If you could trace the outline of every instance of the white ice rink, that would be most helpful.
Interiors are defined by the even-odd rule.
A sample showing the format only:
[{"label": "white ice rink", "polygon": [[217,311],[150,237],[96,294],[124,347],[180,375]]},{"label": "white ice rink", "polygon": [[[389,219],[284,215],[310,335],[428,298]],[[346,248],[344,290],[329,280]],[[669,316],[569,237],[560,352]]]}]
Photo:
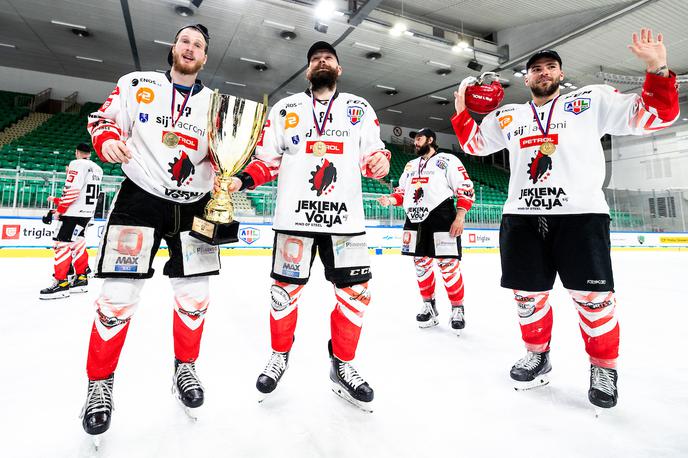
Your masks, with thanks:
[{"label": "white ice rink", "polygon": [[[113,421],[98,456],[109,457],[579,457],[688,457],[688,252],[613,252],[621,333],[619,405],[598,419],[587,399],[589,368],[573,305],[559,282],[551,296],[554,318],[551,385],[531,392],[514,392],[509,379],[509,367],[524,354],[512,295],[498,286],[500,269],[498,254],[466,253],[462,265],[466,286],[467,329],[459,339],[448,330],[449,303],[439,282],[437,294],[442,325],[428,330],[417,329],[415,319],[420,303],[411,259],[395,255],[373,256],[372,300],[366,319],[355,365],[375,390],[375,412],[366,415],[330,392],[327,349],[330,311],[334,304],[331,284],[325,282],[318,260],[312,278],[303,295],[290,367],[273,397],[258,405],[254,383],[269,356],[268,298],[270,257],[223,257],[222,275],[211,280],[211,302],[197,369],[206,389],[206,405],[200,421],[191,423],[170,393],[173,368],[171,292],[160,268],[164,259],[157,259],[158,273],[146,286],[138,313],[134,316],[115,377]],[[90,292],[66,300],[39,301],[38,290],[50,284],[51,259],[0,259],[0,269],[8,295],[1,305],[0,342],[3,357],[0,372],[0,457],[83,457],[89,445],[78,416],[86,395],[85,360],[99,280],[92,280]]]}]

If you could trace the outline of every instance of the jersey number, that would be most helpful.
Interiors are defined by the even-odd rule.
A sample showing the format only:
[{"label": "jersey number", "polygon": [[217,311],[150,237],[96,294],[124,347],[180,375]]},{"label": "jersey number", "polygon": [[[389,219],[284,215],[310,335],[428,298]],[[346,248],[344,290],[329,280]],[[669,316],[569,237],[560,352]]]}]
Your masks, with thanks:
[{"label": "jersey number", "polygon": [[86,187],[85,201],[87,205],[92,205],[96,203],[99,193],[99,185],[95,184],[88,184]]}]

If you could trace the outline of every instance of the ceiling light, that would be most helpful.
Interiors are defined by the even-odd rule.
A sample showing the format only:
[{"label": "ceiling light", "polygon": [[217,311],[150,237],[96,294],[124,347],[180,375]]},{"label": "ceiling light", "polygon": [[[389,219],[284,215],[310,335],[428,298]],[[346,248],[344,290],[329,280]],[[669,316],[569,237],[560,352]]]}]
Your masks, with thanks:
[{"label": "ceiling light", "polygon": [[280,37],[285,40],[287,41],[291,41],[293,40],[298,36],[293,31],[285,30],[280,33]]},{"label": "ceiling light", "polygon": [[246,84],[235,82],[229,81],[225,81],[225,84],[242,87],[246,87]]},{"label": "ceiling light", "polygon": [[388,108],[386,111],[387,111],[400,114],[403,113],[403,112],[399,110],[391,109]]},{"label": "ceiling light", "polygon": [[564,86],[560,84],[559,87],[560,90],[562,90],[566,88]]},{"label": "ceiling light", "polygon": [[391,96],[397,95],[398,93],[398,91],[394,89],[389,90],[385,91],[386,95]]},{"label": "ceiling light", "polygon": [[521,72],[523,75],[527,74],[527,68],[526,70],[525,68],[521,70]]},{"label": "ceiling light", "polygon": [[314,30],[318,31],[318,32],[326,34],[328,31],[328,25],[317,20],[316,21],[314,25]]},{"label": "ceiling light", "polygon": [[72,31],[72,33],[81,38],[86,38],[90,36],[90,33],[86,30],[78,29],[74,28],[70,30]]},{"label": "ceiling light", "polygon": [[463,38],[453,46],[452,47],[452,51],[455,52],[459,52],[469,47],[469,43],[464,39]]},{"label": "ceiling light", "polygon": [[0,43],[0,47],[15,48],[16,48],[16,45],[4,43]]},{"label": "ceiling light", "polygon": [[444,121],[444,119],[442,118],[431,116],[430,115],[429,119],[440,121]]},{"label": "ceiling light", "polygon": [[393,36],[400,36],[406,32],[407,32],[407,27],[404,23],[398,22],[390,29],[390,34]]},{"label": "ceiling light", "polygon": [[263,72],[268,70],[268,66],[265,64],[256,64],[254,67],[254,69],[260,72]]},{"label": "ceiling light", "polygon": [[396,88],[388,86],[377,84],[379,85],[376,85],[377,88],[389,90],[396,90]]},{"label": "ceiling light", "polygon": [[101,59],[88,57],[80,56],[75,56],[76,58],[82,60],[96,62],[101,63],[104,61]]},{"label": "ceiling light", "polygon": [[295,31],[295,27],[291,25],[288,25],[268,20],[263,20],[263,25],[281,30]]},{"label": "ceiling light", "polygon": [[331,18],[335,13],[335,6],[333,1],[329,0],[321,0],[315,7],[314,13],[316,18],[323,20],[327,20]]},{"label": "ceiling light", "polygon": [[436,103],[442,106],[445,106],[449,104],[450,102],[448,100],[444,100],[443,101],[439,101]]},{"label": "ceiling light", "polygon": [[166,46],[174,46],[174,43],[164,41],[160,40],[154,40],[154,43]]},{"label": "ceiling light", "polygon": [[358,42],[352,43],[352,47],[377,52],[381,51],[380,50],[380,48],[376,46]]},{"label": "ceiling light", "polygon": [[578,88],[577,86],[573,85],[571,85],[569,89],[574,90]]},{"label": "ceiling light", "polygon": [[286,91],[286,93],[290,95],[294,95],[295,93],[290,91]]},{"label": "ceiling light", "polygon": [[163,73],[163,74],[167,72],[166,70],[159,69],[155,69],[155,71],[159,73]]},{"label": "ceiling light", "polygon": [[246,62],[265,65],[267,64],[263,61],[252,59],[250,58],[240,57],[240,60]]},{"label": "ceiling light", "polygon": [[447,98],[440,96],[435,95],[431,95],[428,97],[433,98],[439,100],[447,100]]},{"label": "ceiling light", "polygon": [[83,30],[87,30],[86,26],[69,23],[64,22],[55,20],[51,20],[51,23],[55,25],[65,26],[66,27]]},{"label": "ceiling light", "polygon": [[174,10],[176,14],[182,17],[189,17],[194,15],[194,11],[190,8],[186,6],[175,6]]},{"label": "ceiling light", "polygon": [[445,76],[449,75],[452,71],[449,69],[445,68],[441,68],[436,71],[436,75],[437,74],[441,76]]},{"label": "ceiling light", "polygon": [[572,83],[568,82],[566,82],[562,84],[566,87],[568,87],[572,86]]},{"label": "ceiling light", "polygon": [[522,78],[524,75],[519,71],[514,71],[513,74],[514,77],[517,78]]},{"label": "ceiling light", "polygon": [[378,52],[368,52],[365,57],[370,60],[373,61],[380,59],[382,56],[382,54]]},{"label": "ceiling light", "polygon": [[425,62],[428,66],[429,65],[442,68],[451,68],[451,65],[437,61],[429,60]]}]

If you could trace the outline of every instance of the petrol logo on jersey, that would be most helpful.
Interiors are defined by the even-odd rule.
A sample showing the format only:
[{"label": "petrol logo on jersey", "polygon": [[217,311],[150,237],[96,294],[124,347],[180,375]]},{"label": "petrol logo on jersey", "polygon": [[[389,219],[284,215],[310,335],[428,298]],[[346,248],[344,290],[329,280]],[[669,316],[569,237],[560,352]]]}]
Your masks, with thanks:
[{"label": "petrol logo on jersey", "polygon": [[352,125],[355,125],[359,123],[364,115],[364,109],[361,107],[353,105],[355,106],[347,106],[347,115]]},{"label": "petrol logo on jersey", "polygon": [[311,190],[315,191],[317,196],[331,192],[337,179],[337,172],[334,164],[325,159],[321,165],[317,165],[315,171],[310,172],[312,177],[309,181],[312,185]]},{"label": "petrol logo on jersey", "polygon": [[171,179],[177,182],[177,186],[190,183],[193,179],[192,176],[195,172],[195,167],[189,158],[186,152],[182,152],[179,158],[177,158],[172,162],[168,164],[171,168],[167,171],[171,174]]},{"label": "petrol logo on jersey", "polygon": [[[325,154],[343,154],[344,151],[343,142],[325,141],[321,143],[325,144],[327,149]],[[315,144],[320,142],[316,141],[307,141],[306,146],[306,154],[312,154],[314,153],[313,149]]]},{"label": "petrol logo on jersey", "polygon": [[178,147],[182,147],[196,151],[198,150],[198,139],[194,137],[189,136],[176,132],[168,131],[164,130],[162,133],[161,141],[164,141],[166,134],[170,133],[174,133],[179,139]]},{"label": "petrol logo on jersey", "polygon": [[564,111],[572,113],[576,115],[580,114],[590,108],[591,104],[591,98],[577,98],[573,100],[566,102],[564,106]]}]

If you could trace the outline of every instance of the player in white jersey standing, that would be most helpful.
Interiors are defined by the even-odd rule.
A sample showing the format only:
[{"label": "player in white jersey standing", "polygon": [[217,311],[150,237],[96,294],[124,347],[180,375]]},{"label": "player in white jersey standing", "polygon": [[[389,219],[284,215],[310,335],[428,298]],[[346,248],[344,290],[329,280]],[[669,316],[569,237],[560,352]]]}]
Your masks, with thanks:
[{"label": "player in white jersey standing", "polygon": [[255,187],[279,177],[274,225],[275,237],[273,250],[270,325],[273,352],[266,367],[257,379],[257,388],[265,397],[274,390],[287,367],[296,325],[298,302],[302,289],[309,279],[311,266],[317,251],[325,268],[325,278],[335,285],[336,304],[331,315],[331,340],[328,346],[332,364],[330,372],[334,392],[364,410],[372,411],[373,390],[352,366],[361,330],[363,316],[371,299],[367,283],[371,279],[363,213],[361,175],[380,179],[388,173],[390,155],[380,138],[379,122],[373,109],[363,97],[337,91],[337,81],[342,72],[335,49],[328,42],[317,42],[308,50],[306,78],[310,81],[310,89],[278,101],[272,108],[255,152],[254,159],[240,176],[233,179],[229,191]]},{"label": "player in white jersey standing", "polygon": [[116,198],[99,249],[95,274],[104,280],[100,295],[96,301],[96,315],[92,329],[87,360],[88,394],[83,413],[83,426],[87,433],[98,436],[109,428],[111,418],[113,377],[132,316],[137,306],[145,280],[155,274],[151,264],[163,238],[167,242],[170,258],[162,270],[170,279],[174,297],[173,323],[174,357],[173,390],[191,416],[204,400],[204,391],[196,373],[195,362],[199,353],[205,315],[209,301],[209,275],[219,274],[219,249],[189,236],[194,215],[202,214],[213,184],[214,171],[209,158],[206,131],[211,90],[203,86],[197,75],[206,62],[209,39],[208,31],[203,25],[197,24],[179,29],[168,57],[172,69],[164,74],[156,72],[135,72],[123,76],[103,106],[90,116],[88,127],[96,150],[103,161],[121,163],[126,177]]},{"label": "player in white jersey standing", "polygon": [[551,50],[540,51],[531,56],[526,65],[525,84],[531,89],[532,101],[525,104],[507,104],[486,115],[479,127],[468,113],[465,102],[466,79],[455,94],[456,115],[451,120],[464,152],[477,155],[486,155],[504,148],[509,149],[511,170],[509,189],[500,230],[500,248],[502,267],[501,286],[514,290],[522,336],[528,353],[510,369],[517,388],[527,389],[548,383],[547,374],[551,369],[549,354],[552,324],[552,312],[548,298],[557,273],[570,294],[579,314],[580,329],[591,364],[589,399],[596,407],[609,408],[616,405],[618,396],[616,368],[619,344],[619,327],[615,313],[616,305],[610,253],[610,218],[602,187],[605,174],[605,160],[599,139],[604,135],[639,135],[651,133],[671,125],[678,117],[679,111],[676,75],[668,70],[665,45],[661,33],[654,39],[650,29],[641,29],[640,35],[634,33],[629,48],[645,64],[647,73],[641,95],[623,94],[608,85],[590,85],[564,95],[560,94],[560,84],[564,77],[560,55]]},{"label": "player in white jersey standing", "polygon": [[463,231],[465,215],[470,209],[474,200],[473,184],[459,158],[451,154],[438,152],[437,134],[429,128],[425,128],[411,133],[418,157],[408,162],[392,195],[378,198],[378,202],[384,206],[394,205],[403,207],[407,216],[404,226],[401,251],[402,255],[413,256],[423,306],[416,318],[420,328],[427,328],[439,324],[435,300],[435,278],[433,268],[435,259],[440,269],[451,306],[450,325],[458,335],[465,326],[464,309],[464,285],[459,264],[462,256],[460,235]]},{"label": "player in white jersey standing", "polygon": [[[52,217],[58,220],[54,238],[54,284],[40,291],[40,299],[53,299],[69,297],[71,293],[86,292],[88,288],[87,270],[88,266],[88,255],[86,249],[85,230],[95,212],[101,185],[103,174],[102,168],[90,160],[91,152],[89,145],[79,143],[75,152],[76,159],[70,162],[61,198],[51,196],[47,199],[56,205],[56,209],[52,211]],[[70,283],[68,279],[68,273],[73,262],[75,271],[74,278]]]}]

